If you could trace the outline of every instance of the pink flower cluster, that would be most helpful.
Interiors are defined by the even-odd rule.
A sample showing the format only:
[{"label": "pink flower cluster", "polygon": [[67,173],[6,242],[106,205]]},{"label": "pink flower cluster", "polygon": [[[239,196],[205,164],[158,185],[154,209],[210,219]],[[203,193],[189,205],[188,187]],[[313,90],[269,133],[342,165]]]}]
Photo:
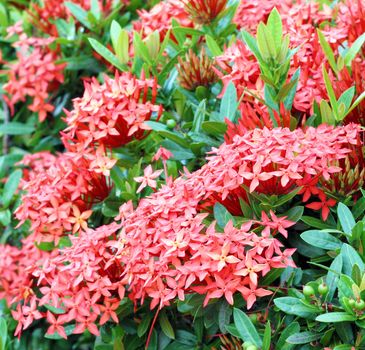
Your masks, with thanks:
[{"label": "pink flower cluster", "polygon": [[[145,130],[149,129],[145,122],[149,120],[152,114],[156,112],[158,119],[162,112],[162,107],[154,104],[157,93],[157,84],[156,79],[138,79],[129,73],[125,73],[119,74],[117,72],[114,79],[104,75],[104,82],[102,85],[95,79],[85,85],[84,96],[73,100],[73,110],[69,112],[66,111],[67,116],[65,120],[68,126],[63,133],[64,142],[68,148],[75,149],[79,152],[90,147],[105,146],[104,148],[119,147],[128,143],[134,138],[139,139],[143,138],[145,134]],[[151,98],[151,102],[147,99]]]},{"label": "pink flower cluster", "polygon": [[30,168],[26,172],[22,182],[21,189],[25,191],[20,205],[15,212],[16,218],[20,220],[19,225],[23,224],[26,220],[30,220],[31,224],[32,239],[37,242],[53,242],[57,245],[66,232],[75,232],[88,227],[86,222],[91,213],[91,207],[93,203],[101,201],[107,197],[110,191],[111,184],[105,172],[114,165],[115,161],[105,157],[104,152],[99,152],[79,155],[68,152],[54,156],[47,152],[24,157],[22,164]]},{"label": "pink flower cluster", "polygon": [[[240,292],[250,308],[256,299],[271,293],[258,285],[260,278],[274,268],[294,266],[291,256],[295,249],[285,249],[275,235],[279,232],[287,237],[287,230],[293,223],[271,212],[238,228],[229,223],[225,227],[223,233],[219,232],[214,221],[207,227],[203,220],[207,220],[209,212],[201,211],[202,205],[213,198],[223,201],[243,185],[259,192],[264,190],[266,194],[275,194],[277,188],[291,190],[303,185],[304,195],[313,194],[312,189],[317,188],[319,179],[325,179],[342,169],[332,164],[348,155],[350,146],[358,144],[359,128],[353,124],[336,128],[323,125],[318,128],[298,129],[292,132],[286,128],[257,129],[233,138],[233,142],[213,150],[206,165],[194,173],[187,173],[141,201],[135,210],[130,202],[121,205],[118,221],[94,230],[88,229],[77,236],[69,236],[73,246],[59,250],[57,256],[51,257],[33,271],[32,289],[14,314],[19,323],[18,334],[30,324],[29,320],[45,316],[51,324],[48,333],[56,332],[65,337],[64,324],[75,323],[74,333],[80,333],[87,329],[96,336],[99,332],[96,325],[105,323],[108,319],[118,320],[115,311],[125,294],[134,301],[143,303],[147,297],[151,300],[151,308],[164,306],[177,299],[184,300],[185,294],[194,292],[206,294],[204,305],[211,299],[224,296],[229,303],[233,303],[233,294]],[[45,314],[30,314],[30,310],[36,310],[43,305],[49,305],[63,310],[62,314],[54,315],[49,311]],[[37,287],[39,294],[33,292]]]},{"label": "pink flower cluster", "polygon": [[39,114],[39,121],[44,121],[48,113],[53,111],[54,107],[50,102],[53,92],[57,90],[59,86],[64,81],[63,70],[66,64],[58,64],[55,62],[59,57],[57,51],[50,49],[50,45],[54,42],[54,38],[42,39],[44,38],[28,38],[24,33],[20,33],[19,40],[12,45],[17,49],[17,61],[8,64],[8,68],[6,72],[8,75],[8,82],[2,87],[8,95],[4,97],[13,114],[15,104],[19,102],[25,102],[27,97],[30,97],[32,103],[28,105],[28,109]]},{"label": "pink flower cluster", "polygon": [[145,37],[154,32],[154,31],[158,31],[160,35],[160,41],[164,41],[163,40],[168,30],[172,28],[172,19],[174,19],[183,27],[192,27],[193,25],[188,13],[185,10],[184,6],[184,2],[180,0],[164,0],[155,5],[151,10],[138,10],[139,19],[133,22],[133,27],[135,31],[142,33],[142,36]]}]

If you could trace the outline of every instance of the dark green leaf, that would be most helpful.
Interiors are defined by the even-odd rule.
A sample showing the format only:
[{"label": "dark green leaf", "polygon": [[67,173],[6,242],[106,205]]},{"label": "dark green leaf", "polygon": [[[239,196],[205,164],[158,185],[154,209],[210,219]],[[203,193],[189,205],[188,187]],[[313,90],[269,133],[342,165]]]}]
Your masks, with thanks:
[{"label": "dark green leaf", "polygon": [[32,125],[23,124],[18,122],[8,122],[8,123],[0,125],[0,134],[11,135],[22,135],[29,134],[35,131],[35,127]]},{"label": "dark green leaf", "polygon": [[305,332],[297,333],[292,335],[289,337],[288,337],[286,341],[291,344],[306,344],[319,339],[322,337],[323,333],[315,333],[307,331]]},{"label": "dark green leaf", "polygon": [[18,188],[20,181],[22,177],[22,170],[18,169],[13,172],[12,172],[8,178],[6,183],[5,184],[2,196],[2,202],[4,207],[8,207],[10,204],[15,193]]},{"label": "dark green leaf", "polygon": [[162,311],[159,316],[159,321],[161,328],[165,335],[171,339],[175,339],[175,336],[173,328],[166,314],[166,312]]},{"label": "dark green leaf", "polygon": [[243,340],[246,342],[250,342],[258,347],[262,347],[262,341],[256,329],[252,323],[249,317],[242,311],[236,308],[235,307],[233,313],[234,319],[234,323],[241,338]]}]

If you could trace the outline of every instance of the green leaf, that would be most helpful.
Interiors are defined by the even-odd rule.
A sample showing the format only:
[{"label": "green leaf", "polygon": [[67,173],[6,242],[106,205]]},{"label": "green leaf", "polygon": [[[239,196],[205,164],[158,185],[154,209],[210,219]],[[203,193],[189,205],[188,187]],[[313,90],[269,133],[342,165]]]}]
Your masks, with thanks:
[{"label": "green leaf", "polygon": [[234,223],[234,219],[233,217],[223,205],[219,203],[215,203],[213,211],[214,211],[214,217],[216,220],[218,225],[222,228],[224,228],[227,224],[230,220],[231,221]]},{"label": "green leaf", "polygon": [[345,234],[350,235],[351,235],[352,230],[356,223],[350,210],[347,206],[342,203],[339,203],[337,208],[337,212],[340,223],[343,230]]},{"label": "green leaf", "polygon": [[285,216],[287,216],[287,220],[289,220],[293,222],[298,222],[301,218],[303,214],[304,210],[304,207],[302,206],[297,206],[290,209],[282,215]]},{"label": "green leaf", "polygon": [[22,135],[29,134],[35,131],[35,127],[32,125],[25,124],[17,122],[9,122],[0,125],[0,134],[11,135]]},{"label": "green leaf", "polygon": [[176,143],[172,141],[168,140],[164,140],[162,143],[162,146],[172,152],[173,156],[172,160],[185,160],[194,159],[195,157],[194,153],[189,149],[182,147]]},{"label": "green leaf", "polygon": [[330,312],[332,313],[328,313],[317,316],[315,320],[319,322],[328,323],[332,323],[350,321],[354,321],[358,318],[356,316],[348,314],[345,312]]},{"label": "green leaf", "polygon": [[294,334],[287,338],[286,342],[292,344],[306,344],[319,339],[323,336],[323,333],[315,333],[308,331],[304,332]]},{"label": "green leaf", "polygon": [[261,56],[265,59],[263,60],[275,59],[277,55],[274,40],[272,35],[266,26],[261,22],[258,26],[257,31],[257,43]]},{"label": "green leaf", "polygon": [[360,256],[353,247],[345,243],[344,243],[341,249],[341,254],[343,262],[343,270],[346,275],[351,276],[352,270],[354,265],[357,264],[362,272],[363,271],[365,270],[365,266]]},{"label": "green leaf", "polygon": [[198,107],[194,115],[194,118],[192,127],[192,131],[197,133],[201,131],[203,120],[204,122],[206,111],[206,101],[205,99],[200,102]]},{"label": "green leaf", "polygon": [[317,230],[308,230],[310,231],[306,231],[301,234],[301,238],[306,242],[316,247],[321,248],[327,250],[334,250],[339,249],[341,248],[343,243],[337,238],[330,234],[326,232]]},{"label": "green leaf", "polygon": [[277,9],[275,7],[271,12],[268,19],[267,24],[268,29],[271,31],[277,53],[279,53],[281,48],[282,36],[282,23],[280,15]]},{"label": "green leaf", "polygon": [[[351,87],[344,92],[342,94],[338,100],[339,105],[340,104],[343,103],[345,107],[345,108],[346,113],[349,108],[350,108],[355,92],[355,86]],[[342,115],[343,118],[346,115]]]},{"label": "green leaf", "polygon": [[[117,21],[113,20],[111,24],[110,34],[112,42],[113,47],[117,57],[120,59],[122,58],[124,53],[123,50],[123,46],[121,42],[122,41],[123,41],[122,35],[123,31],[120,25]],[[122,63],[126,63],[126,61],[121,61]],[[128,38],[128,34],[125,30],[124,32],[126,32]],[[128,58],[128,54],[127,52],[127,56]],[[128,40],[129,42],[129,37]]]},{"label": "green leaf", "polygon": [[18,188],[20,181],[22,177],[22,170],[18,169],[13,172],[12,172],[8,178],[6,183],[5,184],[2,196],[2,202],[4,207],[8,207],[10,204],[15,193]]},{"label": "green leaf", "polygon": [[242,311],[240,309],[234,308],[233,312],[234,322],[234,323],[241,338],[243,340],[246,342],[250,342],[258,347],[262,347],[262,341],[256,329],[252,323],[249,317]]},{"label": "green leaf", "polygon": [[302,216],[301,218],[301,222],[302,221],[309,226],[312,227],[320,229],[331,229],[336,227],[333,227],[326,222],[326,223],[319,219],[313,217],[307,216]]},{"label": "green leaf", "polygon": [[88,19],[88,15],[87,11],[86,11],[78,5],[72,2],[65,2],[65,6],[69,9],[73,16],[83,25],[87,28],[91,30],[93,29],[92,26],[92,25]]},{"label": "green leaf", "polygon": [[165,335],[171,339],[175,339],[175,334],[172,326],[166,314],[166,312],[162,311],[159,316],[159,321],[161,328]]},{"label": "green leaf", "polygon": [[230,305],[225,301],[227,300],[223,300],[220,305],[218,315],[218,322],[219,328],[222,333],[226,333],[227,332],[226,327],[230,322],[231,317],[232,313],[232,309]]},{"label": "green leaf", "polygon": [[351,47],[347,52],[344,58],[345,65],[349,67],[351,67],[351,63],[356,56],[359,51],[363,45],[365,41],[365,33],[362,34],[362,35],[358,37]]},{"label": "green leaf", "polygon": [[324,100],[321,100],[320,105],[320,111],[322,122],[330,125],[334,125],[336,124],[336,120],[332,111],[331,107],[330,107],[328,102]]},{"label": "green leaf", "polygon": [[235,121],[235,116],[238,105],[237,100],[237,94],[236,89],[232,81],[228,83],[228,85],[225,92],[221,102],[219,117],[219,121],[224,121],[225,117],[231,121]]},{"label": "green leaf", "polygon": [[284,349],[285,344],[286,346],[286,341],[288,337],[300,331],[300,327],[298,322],[293,322],[288,325],[288,326],[284,328],[276,345],[277,349]]},{"label": "green leaf", "polygon": [[210,135],[217,136],[224,135],[227,129],[227,124],[223,122],[211,121],[206,121],[202,123],[202,127],[203,131]]},{"label": "green leaf", "polygon": [[281,310],[286,313],[290,315],[300,316],[301,317],[310,319],[314,319],[318,310],[317,308],[313,306],[305,305],[300,299],[293,297],[281,297],[274,300],[274,304]]},{"label": "green leaf", "polygon": [[263,62],[263,59],[260,53],[256,40],[251,34],[244,30],[242,30],[241,33],[243,40],[248,47],[255,56],[256,57],[258,61]]},{"label": "green leaf", "polygon": [[262,350],[270,350],[271,340],[271,325],[270,321],[267,321],[265,328],[263,339],[263,341]]},{"label": "green leaf", "polygon": [[0,316],[0,350],[5,350],[6,348],[7,343],[8,331],[7,324],[4,318],[5,317]]},{"label": "green leaf", "polygon": [[149,328],[152,318],[151,314],[146,314],[142,319],[139,325],[138,324],[137,333],[138,337],[142,337],[147,331]]},{"label": "green leaf", "polygon": [[213,57],[222,55],[223,51],[222,51],[217,43],[210,35],[206,35],[205,37],[207,45],[209,49],[213,56]]},{"label": "green leaf", "polygon": [[326,39],[322,32],[318,29],[317,28],[317,33],[319,38],[320,44],[325,55],[333,71],[337,74],[338,71],[336,62],[335,57],[333,51],[330,46],[326,40]]},{"label": "green leaf", "polygon": [[125,66],[121,64],[117,57],[107,48],[96,40],[92,38],[88,38],[89,41],[94,50],[109,62],[114,66],[117,68],[122,71],[126,71],[127,70]]},{"label": "green leaf", "polygon": [[326,297],[326,301],[330,302],[334,296],[342,269],[343,264],[342,257],[341,255],[338,255],[333,261],[330,266],[330,270],[327,274],[326,279],[326,283],[329,289],[329,291]]},{"label": "green leaf", "polygon": [[347,115],[350,114],[360,103],[365,97],[365,91],[363,91],[360,95],[355,101],[347,112],[346,116]]},{"label": "green leaf", "polygon": [[326,88],[331,105],[334,115],[336,120],[338,120],[338,105],[334,90],[333,89],[332,84],[324,64],[322,66],[322,72]]}]

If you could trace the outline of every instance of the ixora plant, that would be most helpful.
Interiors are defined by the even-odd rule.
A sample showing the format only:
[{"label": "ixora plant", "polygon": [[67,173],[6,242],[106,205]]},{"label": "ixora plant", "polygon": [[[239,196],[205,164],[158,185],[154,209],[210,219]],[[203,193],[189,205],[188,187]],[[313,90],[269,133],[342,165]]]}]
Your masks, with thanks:
[{"label": "ixora plant", "polygon": [[58,349],[147,350],[279,350],[300,349],[353,350],[365,349],[365,166],[364,150],[365,104],[365,1],[260,0],[70,1],[32,1],[7,0],[0,5],[1,41],[1,115],[0,134],[3,143],[0,166],[0,350]]}]

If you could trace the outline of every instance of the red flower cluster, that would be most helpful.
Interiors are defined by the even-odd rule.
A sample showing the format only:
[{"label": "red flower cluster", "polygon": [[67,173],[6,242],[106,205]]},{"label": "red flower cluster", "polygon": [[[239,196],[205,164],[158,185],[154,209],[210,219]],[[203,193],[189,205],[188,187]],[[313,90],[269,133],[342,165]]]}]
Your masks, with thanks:
[{"label": "red flower cluster", "polygon": [[[131,300],[143,302],[147,297],[151,298],[151,307],[167,305],[176,298],[183,300],[186,293],[196,292],[206,294],[205,305],[211,299],[223,296],[232,304],[234,292],[241,292],[249,309],[257,298],[271,293],[258,286],[260,278],[273,268],[295,265],[291,259],[294,249],[283,249],[283,245],[274,236],[279,232],[287,237],[286,229],[293,224],[284,217],[277,217],[272,211],[269,216],[263,212],[261,219],[249,222],[237,229],[229,222],[222,233],[217,231],[215,221],[207,228],[203,222],[208,214],[198,211],[202,203],[213,198],[224,200],[244,184],[252,190],[272,195],[277,187],[287,190],[303,186],[305,196],[313,194],[313,189],[318,187],[318,179],[328,179],[329,174],[338,172],[342,169],[332,165],[349,154],[351,145],[357,144],[359,129],[353,125],[335,128],[324,125],[316,129],[310,128],[305,132],[299,129],[292,132],[288,129],[257,129],[233,138],[233,142],[213,151],[208,163],[194,173],[188,173],[165,186],[149,197],[142,199],[134,211],[131,202],[120,207],[119,224],[115,223],[92,230],[88,229],[77,236],[71,236],[72,246],[61,250],[57,256],[51,258],[33,272],[34,279],[33,290],[38,284],[40,294],[30,293],[16,315],[19,322],[18,333],[27,326],[27,312],[45,304],[63,309],[63,313],[57,317],[50,312],[33,317],[46,317],[51,324],[48,333],[57,332],[65,337],[64,324],[75,322],[74,333],[80,333],[87,329],[94,334],[99,334],[96,324],[102,324],[111,318],[117,322],[115,310],[126,291]],[[322,207],[323,213],[331,203],[327,202]]]},{"label": "red flower cluster", "polygon": [[45,152],[25,157],[22,163],[31,169],[26,172],[20,189],[27,191],[22,197],[22,202],[15,212],[16,216],[20,221],[19,225],[23,224],[26,220],[30,220],[31,224],[32,238],[37,242],[53,242],[57,245],[66,232],[74,232],[87,228],[86,221],[91,214],[90,209],[93,203],[100,201],[108,196],[110,189],[110,184],[105,176],[107,172],[116,162],[104,156],[104,150],[81,154],[64,153],[55,156]]},{"label": "red flower cluster", "polygon": [[[73,104],[74,109],[70,112],[66,112],[67,116],[65,120],[68,126],[63,133],[64,142],[68,148],[82,152],[83,149],[93,148],[102,145],[106,148],[117,147],[127,144],[134,138],[140,139],[144,137],[145,131],[149,129],[145,122],[150,119],[153,112],[158,113],[158,118],[162,111],[162,107],[154,104],[157,93],[157,84],[156,80],[148,79],[137,79],[129,73],[123,73],[120,75],[117,73],[114,79],[104,76],[105,83],[101,84],[94,78],[90,83],[85,83],[85,91],[83,97],[74,99]],[[151,102],[147,100],[150,88],[152,90],[151,95]]]},{"label": "red flower cluster", "polygon": [[54,107],[50,102],[52,92],[56,91],[64,79],[63,74],[63,70],[66,65],[54,63],[59,58],[57,51],[50,49],[50,45],[54,40],[54,38],[45,39],[39,38],[28,38],[25,34],[21,34],[18,41],[13,44],[17,51],[17,60],[13,63],[8,64],[8,81],[3,87],[8,96],[4,96],[13,114],[14,112],[14,105],[20,101],[24,102],[28,96],[31,98],[32,103],[28,105],[28,109],[39,114],[39,120],[42,121],[46,119],[48,113],[53,111]]},{"label": "red flower cluster", "polygon": [[135,31],[142,33],[142,36],[145,37],[154,32],[154,31],[158,31],[160,35],[160,41],[162,42],[167,32],[172,26],[172,19],[174,19],[183,27],[193,27],[193,24],[188,13],[185,11],[184,4],[181,0],[164,0],[155,5],[152,9],[148,11],[144,10],[137,10],[139,19],[133,22],[133,27]]}]

